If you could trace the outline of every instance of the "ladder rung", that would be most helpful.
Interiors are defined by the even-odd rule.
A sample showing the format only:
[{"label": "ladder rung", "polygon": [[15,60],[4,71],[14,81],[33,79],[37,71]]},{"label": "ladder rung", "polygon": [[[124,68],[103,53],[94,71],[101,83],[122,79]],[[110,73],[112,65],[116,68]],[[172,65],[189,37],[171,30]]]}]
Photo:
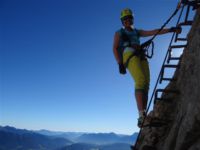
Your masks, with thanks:
[{"label": "ladder rung", "polygon": [[170,78],[166,78],[162,77],[164,76],[164,69],[167,68],[178,68],[179,66],[180,65],[175,65],[167,64],[169,65],[164,65],[162,66],[161,75],[159,83],[162,83],[162,81],[175,81],[175,79]]},{"label": "ladder rung", "polygon": [[160,83],[161,85],[162,81],[168,81],[172,82],[177,80],[173,78],[160,78],[159,84]]},{"label": "ladder rung", "polygon": [[[176,60],[180,61],[182,58],[182,53],[181,55],[177,57],[173,57],[170,55],[169,54],[167,61],[167,63],[168,65],[171,60]],[[178,66],[179,68],[179,65]]]},{"label": "ladder rung", "polygon": [[174,90],[162,89],[157,89],[156,92],[160,92],[169,93],[179,93],[178,90]]},{"label": "ladder rung", "polygon": [[189,1],[187,0],[185,1],[181,1],[181,3],[189,5],[196,5],[200,3],[200,0],[193,0]]},{"label": "ladder rung", "polygon": [[163,65],[163,67],[170,68],[176,68],[180,66],[178,65]]},{"label": "ladder rung", "polygon": [[175,79],[171,78],[161,78],[161,81],[177,81]]},{"label": "ladder rung", "polygon": [[177,38],[176,41],[187,41],[187,39],[185,38]]},{"label": "ladder rung", "polygon": [[179,26],[185,26],[192,25],[193,21],[185,21],[187,22],[183,22],[179,24],[177,25]]},{"label": "ladder rung", "polygon": [[155,97],[154,103],[155,102],[158,100],[160,101],[164,99],[162,98]]},{"label": "ladder rung", "polygon": [[173,48],[184,48],[188,45],[174,45],[170,46],[171,50]]},{"label": "ladder rung", "polygon": [[168,101],[172,99],[162,98],[157,98],[159,97],[155,98],[155,101],[158,101],[156,100],[161,101]]},{"label": "ladder rung", "polygon": [[161,101],[166,103],[170,103],[174,100],[172,99],[162,98],[158,98],[154,100],[154,104],[155,104],[159,101]]},{"label": "ladder rung", "polygon": [[181,2],[184,4],[186,4],[190,6],[193,6],[193,10],[197,9],[200,5],[200,1],[198,0],[195,0],[191,1]]},{"label": "ladder rung", "polygon": [[182,58],[180,57],[173,57],[169,58],[169,60],[180,60]]},{"label": "ladder rung", "polygon": [[158,93],[160,92],[165,93],[173,93],[177,94],[180,92],[176,90],[171,90],[161,89],[157,89],[155,92],[154,104],[157,102],[155,101],[161,100],[159,101],[164,101],[168,102],[172,101],[172,99],[166,98],[158,97]]}]

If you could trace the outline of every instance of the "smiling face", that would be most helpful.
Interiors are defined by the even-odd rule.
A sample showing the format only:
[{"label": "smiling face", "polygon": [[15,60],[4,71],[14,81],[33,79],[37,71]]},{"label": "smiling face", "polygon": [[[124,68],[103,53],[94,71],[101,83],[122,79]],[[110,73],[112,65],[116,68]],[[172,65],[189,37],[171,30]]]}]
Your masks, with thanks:
[{"label": "smiling face", "polygon": [[134,22],[133,17],[134,16],[127,16],[125,17],[124,17],[121,19],[122,23],[125,28],[130,28],[133,24],[133,20]]}]

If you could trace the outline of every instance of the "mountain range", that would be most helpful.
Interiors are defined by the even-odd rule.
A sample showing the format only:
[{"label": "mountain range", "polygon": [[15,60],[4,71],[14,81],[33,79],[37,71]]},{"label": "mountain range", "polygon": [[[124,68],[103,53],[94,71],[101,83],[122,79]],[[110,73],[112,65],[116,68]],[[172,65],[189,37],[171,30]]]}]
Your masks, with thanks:
[{"label": "mountain range", "polygon": [[28,130],[24,129],[18,129],[13,127],[7,126],[4,127],[0,126],[0,150],[25,150],[29,149],[36,150],[87,150],[119,150],[117,149],[124,150],[129,150],[130,144],[134,142],[137,136],[137,132],[132,135],[121,135],[113,133],[95,133],[73,132],[57,132],[45,130],[33,131]]},{"label": "mountain range", "polygon": [[105,145],[97,145],[89,144],[81,143],[77,143],[75,144],[71,144],[73,145],[66,146],[60,149],[56,149],[59,150],[130,150],[130,145],[125,143],[117,143]]},{"label": "mountain range", "polygon": [[38,150],[47,149],[51,150],[59,148],[68,145],[73,143],[71,141],[64,138],[54,137],[50,137],[36,133],[32,131],[17,129],[13,127],[5,126],[7,127],[0,127],[0,150],[24,150],[31,149]]},{"label": "mountain range", "polygon": [[94,133],[76,132],[59,132],[44,130],[40,130],[38,131],[34,131],[36,132],[43,135],[55,137],[59,137],[68,139],[74,142],[75,143],[85,143],[96,144],[100,145],[101,144],[105,144],[120,143],[126,143],[130,144],[134,142],[136,140],[138,133],[135,133],[131,135],[128,135],[116,134],[112,132],[110,133]]}]

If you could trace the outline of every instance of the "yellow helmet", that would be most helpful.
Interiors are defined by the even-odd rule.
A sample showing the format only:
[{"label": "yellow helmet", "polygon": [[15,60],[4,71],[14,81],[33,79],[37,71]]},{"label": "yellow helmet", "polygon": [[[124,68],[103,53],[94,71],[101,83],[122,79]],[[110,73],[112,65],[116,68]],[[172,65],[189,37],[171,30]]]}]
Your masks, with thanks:
[{"label": "yellow helmet", "polygon": [[122,19],[127,16],[129,16],[133,17],[133,13],[132,13],[131,9],[127,8],[121,11],[120,19]]}]

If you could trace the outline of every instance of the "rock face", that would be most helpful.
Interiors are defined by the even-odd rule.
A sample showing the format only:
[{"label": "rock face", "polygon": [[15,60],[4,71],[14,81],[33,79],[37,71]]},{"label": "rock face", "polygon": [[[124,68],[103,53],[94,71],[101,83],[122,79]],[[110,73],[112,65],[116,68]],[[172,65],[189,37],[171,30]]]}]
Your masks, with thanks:
[{"label": "rock face", "polygon": [[169,83],[166,89],[171,90],[176,90],[180,93],[163,93],[162,98],[171,99],[171,101],[157,101],[152,112],[150,112],[147,119],[151,117],[151,120],[157,120],[164,123],[166,123],[159,127],[147,127],[143,128],[137,146],[138,150],[151,149],[149,148],[144,148],[148,145],[153,146],[155,150],[200,150],[200,8],[196,13],[192,27],[188,35],[188,46],[184,50],[182,56],[182,60],[179,62],[180,66],[175,72],[174,76],[177,80],[173,82]]}]

